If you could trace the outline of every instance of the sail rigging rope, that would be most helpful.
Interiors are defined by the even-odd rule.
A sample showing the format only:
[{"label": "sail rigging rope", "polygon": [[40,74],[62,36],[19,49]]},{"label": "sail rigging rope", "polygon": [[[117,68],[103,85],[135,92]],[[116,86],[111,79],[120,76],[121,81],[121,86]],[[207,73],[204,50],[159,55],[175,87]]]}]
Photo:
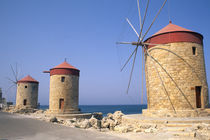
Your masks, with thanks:
[{"label": "sail rigging rope", "polygon": [[141,80],[142,84],[141,86],[142,90],[140,91],[142,91],[141,96],[141,104],[143,104],[143,100],[144,86],[144,50],[142,46],[142,82]]}]

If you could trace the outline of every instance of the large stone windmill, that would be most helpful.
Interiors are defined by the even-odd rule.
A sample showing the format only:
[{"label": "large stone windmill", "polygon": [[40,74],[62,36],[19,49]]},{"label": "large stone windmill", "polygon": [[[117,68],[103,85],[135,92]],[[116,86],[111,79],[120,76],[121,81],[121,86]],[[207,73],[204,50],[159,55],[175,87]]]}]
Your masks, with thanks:
[{"label": "large stone windmill", "polygon": [[139,46],[143,46],[142,47],[144,53],[145,75],[146,79],[147,95],[148,108],[145,110],[143,110],[143,115],[148,116],[157,117],[185,117],[204,116],[210,114],[210,110],[207,107],[209,102],[208,99],[208,87],[206,77],[203,48],[203,36],[198,33],[181,27],[173,24],[171,22],[165,27],[147,39],[145,41],[144,39],[160,12],[167,0],[165,0],[162,6],[155,17],[145,34],[142,34],[142,32],[149,2],[148,0],[144,17],[141,24],[141,17],[140,10],[139,1],[137,0],[140,20],[140,31],[139,35],[129,20],[127,19],[128,22],[139,38],[137,42],[120,42],[120,44],[128,44],[137,45],[133,52],[128,59],[122,69],[123,69],[130,60],[132,56],[134,56],[132,68],[129,81],[128,88],[129,89],[131,79],[136,57],[137,51]]},{"label": "large stone windmill", "polygon": [[162,29],[144,41],[147,43],[158,44],[166,44],[169,46],[161,45],[146,45],[148,55],[147,53],[145,56],[145,64],[147,95],[148,109],[143,111],[144,115],[171,116],[199,116],[202,110],[208,107],[208,88],[206,76],[203,47],[203,36],[200,34],[181,27],[173,24],[170,22],[167,26]]}]

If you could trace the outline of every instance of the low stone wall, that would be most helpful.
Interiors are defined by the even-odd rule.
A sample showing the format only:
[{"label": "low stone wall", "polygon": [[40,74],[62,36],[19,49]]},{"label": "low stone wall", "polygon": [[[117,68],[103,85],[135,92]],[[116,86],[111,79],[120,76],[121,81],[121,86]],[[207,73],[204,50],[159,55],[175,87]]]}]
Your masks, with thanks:
[{"label": "low stone wall", "polygon": [[179,110],[173,111],[175,110],[157,110],[143,109],[142,112],[143,116],[150,117],[197,117],[201,116],[202,117],[206,116],[210,116],[210,109],[203,109],[187,110]]},{"label": "low stone wall", "polygon": [[93,116],[95,118],[99,119],[99,120],[103,118],[103,114],[99,112],[97,113],[87,113],[73,114],[50,114],[46,113],[46,116],[52,117],[52,116],[57,118],[60,119],[74,119],[72,118],[81,119],[89,119]]},{"label": "low stone wall", "polygon": [[59,115],[66,114],[80,114],[82,113],[78,110],[80,109],[67,109],[63,110],[55,109],[50,109],[49,111],[48,109],[46,113],[54,115],[52,114],[61,114]]}]

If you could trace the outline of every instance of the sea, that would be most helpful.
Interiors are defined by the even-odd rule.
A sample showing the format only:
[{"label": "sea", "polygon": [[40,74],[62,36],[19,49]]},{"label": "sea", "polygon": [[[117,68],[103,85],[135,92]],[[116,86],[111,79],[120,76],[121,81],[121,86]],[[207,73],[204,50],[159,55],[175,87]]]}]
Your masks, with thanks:
[{"label": "sea", "polygon": [[[147,107],[147,105],[79,105],[79,107],[82,113],[86,113],[101,112],[103,113],[103,116],[105,116],[109,113],[114,113],[116,111],[122,111],[122,113],[127,114],[137,114],[142,113],[142,109],[146,109]],[[40,109],[44,109],[43,110],[49,109],[49,105],[40,105]]]}]

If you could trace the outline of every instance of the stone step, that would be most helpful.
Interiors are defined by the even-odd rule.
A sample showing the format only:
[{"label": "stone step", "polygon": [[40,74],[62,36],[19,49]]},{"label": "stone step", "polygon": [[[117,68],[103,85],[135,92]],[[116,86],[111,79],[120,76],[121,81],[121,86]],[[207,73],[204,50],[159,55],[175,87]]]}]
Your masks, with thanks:
[{"label": "stone step", "polygon": [[200,114],[201,117],[206,117],[210,116],[210,114]]},{"label": "stone step", "polygon": [[165,126],[170,127],[192,127],[193,125],[194,124],[186,123],[167,123],[169,124],[165,124]]},{"label": "stone step", "polygon": [[202,117],[209,116],[210,116],[210,113],[208,112],[202,112],[198,115],[200,116],[204,116]]},{"label": "stone step", "polygon": [[184,132],[186,129],[182,127],[166,127],[162,129],[165,131],[168,132]]},{"label": "stone step", "polygon": [[195,118],[194,120],[189,120],[191,119],[187,120],[182,119],[184,120],[172,120],[168,121],[168,124],[173,123],[180,123],[191,124],[195,123],[193,124],[198,123],[205,123],[210,124],[210,119],[206,117],[202,119],[201,118],[199,119]]},{"label": "stone step", "polygon": [[177,136],[189,137],[193,138],[196,137],[196,133],[194,132],[171,132],[172,135]]}]

